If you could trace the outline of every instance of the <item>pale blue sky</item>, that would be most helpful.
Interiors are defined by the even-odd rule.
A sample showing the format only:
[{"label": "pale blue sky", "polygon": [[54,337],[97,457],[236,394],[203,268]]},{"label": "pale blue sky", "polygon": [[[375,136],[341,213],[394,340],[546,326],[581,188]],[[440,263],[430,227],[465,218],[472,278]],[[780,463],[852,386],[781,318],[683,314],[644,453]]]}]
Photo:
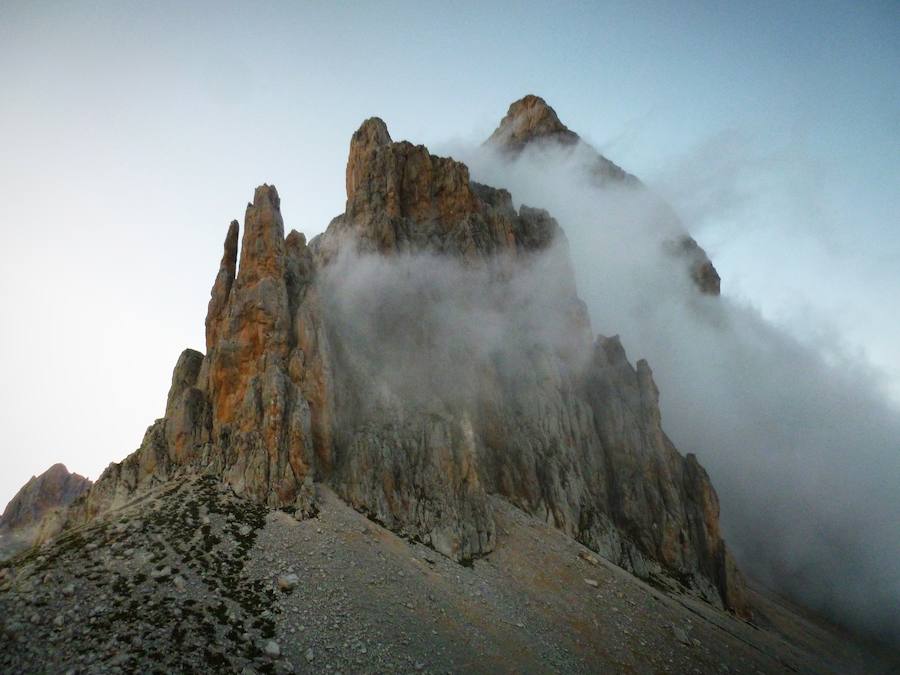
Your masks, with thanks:
[{"label": "pale blue sky", "polygon": [[5,312],[0,340],[2,459],[0,503],[28,478],[58,460],[95,478],[104,465],[136,448],[145,427],[162,412],[172,366],[183,346],[203,348],[203,319],[228,220],[239,218],[257,183],[276,183],[282,196],[286,225],[314,235],[343,209],[344,165],[350,136],[366,116],[384,117],[393,136],[436,146],[486,137],[514,99],[531,92],[544,96],[571,128],[671,198],[724,276],[724,292],[742,297],[806,339],[836,340],[874,362],[900,399],[900,137],[900,6],[897,2],[745,2],[497,3],[193,3],[5,2],[0,6],[0,229],[0,296]]}]

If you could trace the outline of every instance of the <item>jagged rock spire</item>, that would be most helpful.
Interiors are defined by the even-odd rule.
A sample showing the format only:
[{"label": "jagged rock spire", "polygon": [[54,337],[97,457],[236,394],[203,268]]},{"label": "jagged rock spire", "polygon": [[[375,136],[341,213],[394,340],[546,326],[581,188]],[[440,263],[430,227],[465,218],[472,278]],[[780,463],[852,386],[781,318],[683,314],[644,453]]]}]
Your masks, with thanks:
[{"label": "jagged rock spire", "polygon": [[173,414],[178,403],[185,389],[195,385],[203,365],[204,354],[192,349],[185,349],[180,356],[174,368],[169,392],[167,398],[165,417],[170,418]]},{"label": "jagged rock spire", "polygon": [[236,272],[239,226],[239,222],[235,220],[230,223],[224,244],[224,250],[218,274],[213,285],[206,318],[206,347],[208,351],[216,342],[218,329],[235,279]]},{"label": "jagged rock spire", "polygon": [[247,205],[241,251],[240,262],[236,283],[238,287],[247,287],[256,283],[265,277],[276,278],[282,277],[284,273],[284,225],[280,210],[280,199],[275,187],[264,184],[256,188],[253,201]]},{"label": "jagged rock spire", "polygon": [[351,143],[346,173],[347,203],[345,216],[353,225],[361,225],[356,234],[370,240],[377,240],[380,248],[393,248],[399,243],[396,223],[387,223],[385,219],[410,219],[420,223],[434,223],[446,229],[458,223],[479,208],[471,186],[468,169],[465,165],[452,159],[431,155],[424,146],[403,142],[393,143],[386,126],[380,118],[370,118],[354,133]]},{"label": "jagged rock spire", "polygon": [[593,161],[587,163],[591,178],[598,184],[603,185],[610,181],[632,187],[642,187],[639,180],[605,157],[581,139],[579,135],[569,129],[560,121],[556,112],[541,97],[528,95],[512,104],[498,127],[483,144],[495,148],[511,157],[516,157],[528,147],[539,147],[556,145],[571,149],[577,146],[588,149],[593,155]]},{"label": "jagged rock spire", "polygon": [[348,200],[357,193],[361,181],[366,173],[370,155],[378,148],[390,144],[392,141],[386,125],[380,118],[373,117],[364,121],[360,127],[353,135],[351,139],[349,157],[346,169],[346,192]]},{"label": "jagged rock spire", "polygon": [[316,247],[326,261],[348,237],[364,250],[387,252],[426,250],[457,255],[473,259],[502,252],[514,253],[547,247],[559,231],[558,225],[545,211],[523,207],[517,214],[509,193],[472,182],[466,165],[451,158],[432,155],[425,146],[412,144],[405,141],[393,142],[383,120],[371,117],[353,134],[347,166],[347,210],[331,223],[325,236],[318,240]]}]

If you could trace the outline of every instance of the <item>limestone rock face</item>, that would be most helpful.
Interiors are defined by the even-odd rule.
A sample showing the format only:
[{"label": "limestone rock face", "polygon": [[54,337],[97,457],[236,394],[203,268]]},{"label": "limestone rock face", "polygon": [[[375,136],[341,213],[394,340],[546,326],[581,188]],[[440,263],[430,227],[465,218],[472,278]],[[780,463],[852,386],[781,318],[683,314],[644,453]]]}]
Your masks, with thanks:
[{"label": "limestone rock face", "polygon": [[[454,559],[465,560],[490,552],[494,547],[495,527],[479,465],[483,453],[477,388],[447,375],[438,365],[448,354],[439,345],[452,326],[444,326],[440,316],[430,314],[422,304],[429,295],[435,307],[449,301],[448,309],[457,309],[439,285],[430,286],[415,265],[405,268],[409,282],[386,293],[372,292],[345,323],[334,300],[342,294],[341,252],[355,257],[375,253],[407,260],[406,256],[433,256],[436,269],[447,258],[500,290],[519,262],[541,251],[555,257],[561,283],[565,288],[559,308],[574,333],[590,338],[584,306],[574,294],[574,280],[567,256],[549,248],[556,242],[565,245],[557,223],[544,211],[524,206],[515,211],[510,193],[471,182],[465,165],[406,142],[393,143],[383,121],[370,118],[352,137],[347,173],[347,208],[311,246],[324,272],[322,288],[328,302],[323,320],[328,329],[336,407],[332,450],[335,460],[330,481],[347,501],[379,521],[422,540]],[[452,366],[469,374],[471,383],[498,377],[489,363],[470,361]],[[409,382],[430,382],[414,392],[407,383],[385,383],[385,371],[402,373]],[[392,349],[369,348],[370,333],[377,333]],[[427,368],[418,368],[407,355],[423,352]],[[362,320],[367,330],[354,336]]]},{"label": "limestone rock face", "polygon": [[618,529],[645,555],[671,569],[690,570],[692,584],[709,596],[720,595],[728,606],[744,612],[746,608],[742,581],[720,535],[718,498],[705,471],[692,454],[681,456],[662,429],[658,400],[659,394],[646,361],[640,360],[632,367],[618,338],[599,336],[595,344],[592,365],[586,380],[586,387],[594,415],[595,427],[605,452],[610,473],[610,513]]},{"label": "limestone rock face", "polygon": [[169,418],[174,414],[185,390],[195,385],[202,367],[204,355],[194,350],[186,349],[179,358],[174,369],[170,389],[167,398],[165,417]]},{"label": "limestone rock face", "polygon": [[346,175],[347,195],[346,212],[331,223],[326,236],[316,242],[318,251],[327,261],[339,242],[351,235],[361,250],[385,253],[423,251],[452,254],[471,259],[519,249],[526,249],[548,244],[558,228],[545,212],[530,209],[518,214],[514,211],[510,193],[471,182],[468,167],[452,159],[431,155],[425,147],[407,142],[392,142],[384,122],[376,117],[365,121],[352,138]]},{"label": "limestone rock face", "polygon": [[[307,295],[313,271],[304,239],[298,232],[285,237],[279,197],[274,187],[264,185],[256,190],[253,202],[247,206],[238,272],[230,289],[227,281],[235,255],[229,230],[222,267],[226,283],[220,283],[222,272],[213,289],[208,324],[214,326],[207,354],[208,365],[197,387],[205,395],[210,411],[209,437],[219,454],[225,476],[239,491],[271,506],[287,505],[296,499],[307,476],[311,476],[314,457],[313,428],[321,431],[320,414],[328,414],[311,378],[317,375],[315,363],[305,368],[306,346],[314,362],[318,316],[298,311]],[[310,400],[318,407],[314,413]]]},{"label": "limestone rock face", "polygon": [[257,187],[253,201],[247,206],[239,269],[237,263],[239,225],[234,221],[228,229],[220,269],[212,289],[207,318],[207,355],[185,349],[174,369],[165,415],[148,429],[140,448],[121,463],[111,465],[98,480],[97,488],[73,507],[72,520],[90,518],[98,512],[123,505],[136,491],[166,481],[185,471],[209,471],[221,475],[240,493],[270,506],[285,506],[306,498],[315,460],[314,438],[318,438],[325,462],[330,435],[328,394],[325,385],[325,365],[319,355],[318,341],[324,338],[314,290],[310,288],[313,272],[312,261],[303,236],[293,231],[285,238],[278,194],[273,186]]},{"label": "limestone rock face", "polygon": [[46,514],[53,509],[66,506],[91,487],[91,480],[74,473],[70,473],[63,464],[55,464],[39,476],[33,476],[19,491],[9,503],[0,518],[0,530],[7,531],[37,525]]},{"label": "limestone rock face", "polygon": [[[515,160],[528,147],[554,147],[573,148],[580,145],[591,157],[587,170],[591,179],[597,186],[616,185],[639,190],[647,190],[640,180],[606,158],[563,124],[554,110],[542,98],[529,94],[512,104],[498,127],[484,143]],[[720,277],[703,248],[686,232],[672,241],[661,242],[675,255],[685,259],[688,273],[702,294],[720,295]],[[674,221],[676,230],[685,230],[673,212],[669,217]]]},{"label": "limestone rock face", "polygon": [[[528,95],[510,105],[507,113],[501,121],[499,126],[484,143],[496,148],[513,157],[518,157],[528,146],[557,145],[565,147],[573,147],[577,145],[587,145],[578,134],[570,130],[560,121],[556,112],[541,97]],[[590,148],[594,156],[589,168],[593,178],[600,184],[610,181],[630,186],[640,186],[640,181],[635,177],[594,150]]]},{"label": "limestone rock face", "polygon": [[[141,490],[188,473],[207,472],[222,478],[238,493],[271,507],[292,507],[302,515],[316,512],[314,482],[325,482],[358,511],[463,563],[493,551],[498,534],[492,505],[498,497],[539,518],[642,577],[674,578],[714,604],[746,612],[742,582],[718,530],[718,500],[706,474],[693,456],[682,457],[662,431],[656,386],[645,361],[632,367],[616,337],[593,340],[585,305],[578,297],[564,234],[548,212],[523,206],[516,211],[510,193],[472,182],[465,165],[406,142],[393,142],[383,121],[372,117],[352,137],[348,162],[346,210],[309,244],[298,231],[285,234],[278,193],[271,185],[258,187],[246,211],[238,265],[238,223],[231,223],[208,308],[206,355],[187,349],[175,367],[164,416],[149,428],[138,451],[111,467],[69,511],[73,523],[124,504]],[[525,123],[513,129],[519,142],[536,133],[574,143],[549,108],[536,99],[522,103]]]}]

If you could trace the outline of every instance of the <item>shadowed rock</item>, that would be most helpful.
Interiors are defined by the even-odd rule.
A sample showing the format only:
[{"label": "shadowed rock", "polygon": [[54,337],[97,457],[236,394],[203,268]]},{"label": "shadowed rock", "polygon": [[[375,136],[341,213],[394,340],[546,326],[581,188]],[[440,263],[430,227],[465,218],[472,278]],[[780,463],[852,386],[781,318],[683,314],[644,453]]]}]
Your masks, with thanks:
[{"label": "shadowed rock", "polygon": [[231,222],[225,239],[223,256],[220,264],[220,268],[212,289],[206,320],[206,345],[208,351],[216,341],[218,328],[233,285],[236,273],[239,227],[237,220]]}]

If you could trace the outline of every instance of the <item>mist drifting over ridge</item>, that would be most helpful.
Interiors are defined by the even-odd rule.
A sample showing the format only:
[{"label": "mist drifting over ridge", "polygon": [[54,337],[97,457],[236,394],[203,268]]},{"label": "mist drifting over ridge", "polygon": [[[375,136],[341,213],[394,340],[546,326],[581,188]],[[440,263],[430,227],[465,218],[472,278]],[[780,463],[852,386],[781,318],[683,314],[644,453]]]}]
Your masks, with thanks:
[{"label": "mist drifting over ridge", "polygon": [[519,257],[504,255],[466,265],[451,257],[419,252],[399,254],[390,258],[345,247],[325,269],[320,284],[331,339],[354,383],[342,390],[356,399],[355,415],[376,417],[402,401],[414,401],[417,407],[442,415],[456,405],[475,413],[479,395],[479,369],[493,362],[508,380],[516,380],[522,372],[534,367],[534,350],[565,354],[576,369],[583,369],[591,355],[588,334],[572,333],[572,319],[583,307],[561,304],[559,298],[575,297],[574,282],[565,241],[559,238],[546,250]]},{"label": "mist drifting over ridge", "polygon": [[531,146],[514,159],[489,147],[455,146],[449,152],[469,165],[473,179],[508,189],[516,203],[548,209],[569,238],[579,295],[587,302],[594,332],[620,335],[631,359],[648,358],[660,390],[664,429],[683,452],[695,452],[708,469],[721,499],[724,532],[744,571],[763,584],[826,612],[838,621],[893,642],[900,640],[900,489],[900,413],[881,388],[869,365],[836,349],[837,340],[827,340],[828,351],[806,343],[762,317],[756,309],[726,294],[717,298],[698,294],[682,261],[667,251],[664,242],[684,233],[670,208],[645,190],[593,182],[587,170],[595,152],[580,143],[570,148],[548,145]]}]

